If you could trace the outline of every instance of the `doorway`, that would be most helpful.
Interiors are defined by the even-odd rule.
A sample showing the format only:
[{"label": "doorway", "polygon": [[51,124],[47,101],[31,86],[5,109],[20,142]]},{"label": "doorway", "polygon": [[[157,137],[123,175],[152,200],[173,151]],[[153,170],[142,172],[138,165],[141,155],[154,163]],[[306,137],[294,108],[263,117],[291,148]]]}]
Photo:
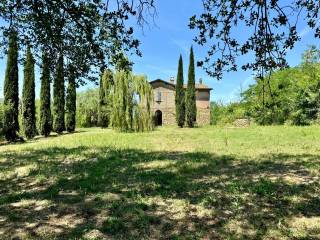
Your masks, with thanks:
[{"label": "doorway", "polygon": [[159,110],[158,109],[155,113],[155,126],[162,126],[162,112]]}]

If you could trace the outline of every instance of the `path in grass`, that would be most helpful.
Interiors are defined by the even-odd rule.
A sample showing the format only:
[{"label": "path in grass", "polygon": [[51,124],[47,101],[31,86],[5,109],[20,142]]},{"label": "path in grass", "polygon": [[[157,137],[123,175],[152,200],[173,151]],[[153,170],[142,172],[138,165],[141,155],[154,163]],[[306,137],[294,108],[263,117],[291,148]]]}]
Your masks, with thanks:
[{"label": "path in grass", "polygon": [[74,134],[35,140],[25,144],[5,146],[0,146],[0,238],[7,239],[14,237],[18,239],[320,239],[320,127],[256,127],[245,129],[230,129],[209,127],[196,129],[181,129],[173,128],[159,128],[153,133],[135,134],[120,134],[110,130],[84,129]]}]

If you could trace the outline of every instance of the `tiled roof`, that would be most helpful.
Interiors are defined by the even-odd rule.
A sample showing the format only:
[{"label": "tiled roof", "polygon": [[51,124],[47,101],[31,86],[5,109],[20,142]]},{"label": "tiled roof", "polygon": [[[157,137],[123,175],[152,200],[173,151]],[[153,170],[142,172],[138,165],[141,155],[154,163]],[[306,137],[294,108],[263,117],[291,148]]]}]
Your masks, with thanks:
[{"label": "tiled roof", "polygon": [[[171,82],[160,79],[156,79],[156,80],[150,82],[150,84],[152,84],[158,82],[163,82],[163,83],[171,85],[175,87],[176,84]],[[195,88],[198,89],[204,89],[211,90],[213,89],[208,86],[207,85],[198,83],[199,84],[195,84]],[[187,86],[188,85],[184,84],[184,88],[187,88]]]},{"label": "tiled roof", "polygon": [[[212,90],[213,89],[204,84],[195,84],[195,88],[198,89],[208,89]],[[184,88],[187,88],[187,84],[184,84]]]}]

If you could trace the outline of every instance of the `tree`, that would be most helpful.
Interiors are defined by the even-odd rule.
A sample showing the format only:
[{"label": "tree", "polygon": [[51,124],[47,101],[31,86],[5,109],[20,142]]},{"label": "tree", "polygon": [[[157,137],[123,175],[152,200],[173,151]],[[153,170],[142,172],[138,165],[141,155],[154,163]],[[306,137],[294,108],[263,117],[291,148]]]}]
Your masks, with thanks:
[{"label": "tree", "polygon": [[53,88],[53,130],[59,134],[63,132],[65,129],[65,99],[64,78],[64,72],[63,55],[61,54],[57,62],[56,72],[55,74]]},{"label": "tree", "polygon": [[4,120],[3,118],[4,126],[3,130],[6,140],[11,141],[16,141],[18,137],[17,133],[19,130],[18,113],[19,101],[18,84],[19,86],[18,79],[18,52],[17,35],[16,31],[12,30],[9,35],[9,46],[7,58],[7,63],[5,75],[4,86]]},{"label": "tree", "polygon": [[[21,37],[20,39],[21,45],[26,45],[31,42],[38,50],[47,47],[52,61],[50,65],[55,66],[55,60],[59,55],[63,53],[67,69],[69,64],[75,67],[77,84],[84,84],[84,79],[98,81],[97,74],[91,74],[101,67],[113,65],[118,62],[124,52],[131,52],[141,56],[139,48],[140,41],[134,37],[134,28],[130,22],[134,19],[136,19],[138,27],[148,23],[149,18],[155,17],[155,4],[154,0],[148,0],[144,1],[136,0],[126,0],[116,1],[116,4],[110,4],[109,1],[101,0],[90,1],[84,0],[49,1],[43,0],[34,1],[22,0],[5,0],[1,2],[0,11],[0,18],[3,23],[0,27],[0,35],[4,35],[8,31],[8,27],[16,27],[20,32]],[[6,42],[3,38],[0,46],[5,46]],[[66,80],[68,74],[66,71]]]},{"label": "tree", "polygon": [[[290,2],[280,0],[263,0],[259,1],[241,0],[203,0],[204,12],[198,16],[195,15],[190,18],[190,23],[189,27],[198,31],[195,41],[201,46],[207,45],[209,49],[204,60],[198,62],[198,66],[203,66],[207,73],[211,76],[221,79],[224,71],[235,71],[238,69],[237,58],[242,55],[254,55],[253,61],[247,60],[241,67],[245,70],[251,69],[256,73],[257,79],[265,81],[265,84],[269,84],[267,77],[275,70],[281,69],[287,67],[287,63],[285,58],[288,50],[292,49],[300,38],[297,27],[300,20],[305,21],[311,29],[315,30],[315,37],[320,38],[320,27],[317,23],[320,17],[319,11],[320,1],[299,0]],[[241,34],[241,38],[236,34],[239,29],[244,32],[248,33],[244,39]]]},{"label": "tree", "polygon": [[24,66],[24,80],[22,102],[22,121],[24,134],[27,139],[29,139],[33,138],[36,134],[36,130],[35,107],[35,81],[34,64],[34,60],[31,52],[31,48],[29,46],[27,49],[26,58]]},{"label": "tree", "polygon": [[190,56],[190,60],[188,72],[188,80],[186,94],[186,108],[185,106],[186,112],[186,120],[187,124],[190,128],[194,127],[194,123],[196,122],[196,113],[197,115],[196,102],[195,83],[195,73],[194,56],[193,47],[191,47]]},{"label": "tree", "polygon": [[110,110],[110,106],[109,106],[112,101],[110,93],[111,87],[113,83],[113,74],[111,70],[107,69],[103,72],[103,74],[100,79],[99,96],[99,114],[98,123],[100,127],[108,127],[110,121],[110,117],[111,113]]},{"label": "tree", "polygon": [[46,51],[44,49],[42,57],[42,71],[41,80],[40,101],[40,134],[44,136],[49,136],[52,129],[52,123],[51,106],[51,102],[50,81],[50,72],[49,61],[48,56]]},{"label": "tree", "polygon": [[83,92],[77,93],[77,116],[76,120],[77,122],[77,126],[86,128],[89,127],[98,127],[98,123],[99,101],[99,89],[89,89]]},{"label": "tree", "polygon": [[[263,87],[263,81],[258,81],[247,89],[243,94],[243,103],[246,107],[246,111],[250,117],[254,118],[256,122],[263,125],[272,124],[279,124],[290,123],[296,125],[308,125],[320,120],[319,110],[320,108],[319,94],[320,78],[320,51],[312,46],[303,54],[302,62],[299,66],[273,72],[270,77],[270,85]],[[262,91],[266,91],[265,95]],[[267,93],[272,92],[272,95]]]},{"label": "tree", "polygon": [[180,55],[178,67],[177,79],[176,88],[175,104],[176,106],[176,120],[177,124],[179,127],[183,127],[185,122],[185,95],[184,86],[183,67],[183,60],[181,55]]},{"label": "tree", "polygon": [[70,73],[69,77],[69,81],[67,90],[66,101],[66,130],[69,132],[73,132],[75,131],[76,123],[76,80],[74,75]]},{"label": "tree", "polygon": [[123,71],[116,72],[114,76],[114,83],[110,91],[112,102],[110,105],[111,111],[110,122],[112,127],[117,130],[123,132],[135,131],[138,132],[149,131],[153,129],[153,119],[151,109],[151,104],[153,95],[151,87],[145,76],[136,76],[125,70],[121,70]]}]

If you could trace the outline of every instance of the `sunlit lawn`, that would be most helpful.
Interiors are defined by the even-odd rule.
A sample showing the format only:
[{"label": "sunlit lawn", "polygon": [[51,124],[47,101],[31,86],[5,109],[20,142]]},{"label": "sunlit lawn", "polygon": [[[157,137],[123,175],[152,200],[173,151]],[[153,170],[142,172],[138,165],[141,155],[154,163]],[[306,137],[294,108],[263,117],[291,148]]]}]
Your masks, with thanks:
[{"label": "sunlit lawn", "polygon": [[245,129],[210,127],[191,129],[180,129],[173,127],[160,128],[151,133],[137,134],[120,134],[111,130],[91,129],[80,129],[77,133],[35,140],[24,144],[0,146],[0,239],[103,239],[320,239],[320,127],[285,127],[253,127]]}]

